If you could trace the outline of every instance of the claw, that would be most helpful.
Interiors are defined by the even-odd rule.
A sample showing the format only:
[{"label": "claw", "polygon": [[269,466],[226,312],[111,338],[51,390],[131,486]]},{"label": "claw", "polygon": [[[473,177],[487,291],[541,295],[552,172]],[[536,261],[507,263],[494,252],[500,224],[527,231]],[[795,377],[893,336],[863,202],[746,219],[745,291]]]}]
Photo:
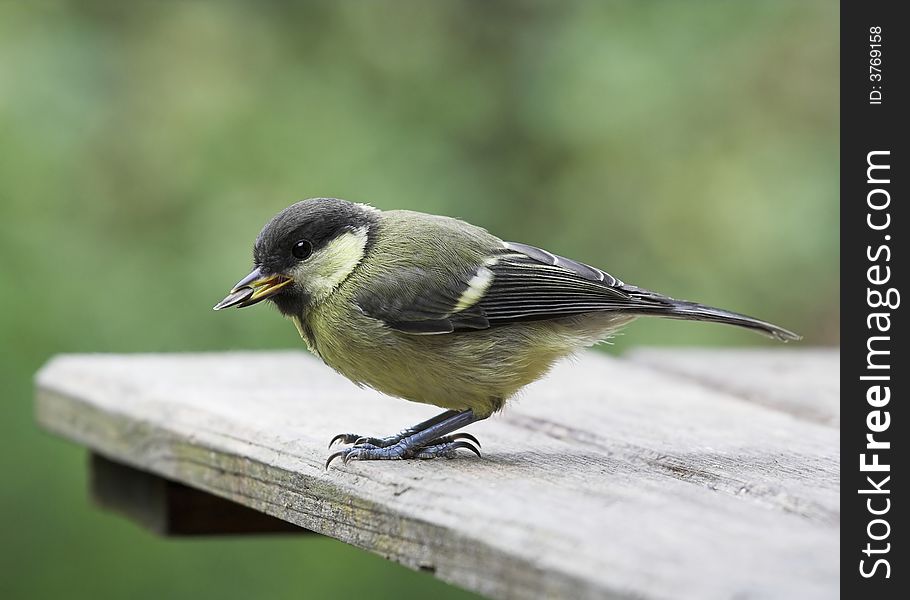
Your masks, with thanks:
[{"label": "claw", "polygon": [[465,432],[461,432],[448,435],[442,436],[431,441],[423,447],[439,446],[451,443],[461,439],[471,441],[479,448],[483,447],[477,438],[470,434]]},{"label": "claw", "polygon": [[454,452],[458,449],[466,449],[471,451],[481,458],[481,453],[479,449],[469,442],[465,441],[458,441],[453,443],[450,449]]},{"label": "claw", "polygon": [[467,440],[457,441],[449,441],[448,436],[442,438],[438,438],[428,445],[422,448],[414,454],[414,457],[425,460],[439,457],[452,458],[456,458],[458,449],[464,449],[469,450],[479,457],[481,456],[480,450]]},{"label": "claw", "polygon": [[475,444],[478,448],[482,448],[481,444],[477,438],[470,434],[465,432],[458,432],[450,435],[446,437],[452,440],[463,439],[469,440]]},{"label": "claw", "polygon": [[330,448],[335,444],[339,442],[343,444],[348,444],[360,442],[358,441],[364,438],[358,434],[346,433],[342,433],[344,434],[339,434],[333,437],[328,446]]},{"label": "claw", "polygon": [[[325,470],[328,471],[329,467],[333,460],[340,457],[345,457],[345,455],[349,453],[348,449],[345,449],[334,453],[329,456],[325,464]],[[342,459],[345,463],[347,462],[345,458]]]}]

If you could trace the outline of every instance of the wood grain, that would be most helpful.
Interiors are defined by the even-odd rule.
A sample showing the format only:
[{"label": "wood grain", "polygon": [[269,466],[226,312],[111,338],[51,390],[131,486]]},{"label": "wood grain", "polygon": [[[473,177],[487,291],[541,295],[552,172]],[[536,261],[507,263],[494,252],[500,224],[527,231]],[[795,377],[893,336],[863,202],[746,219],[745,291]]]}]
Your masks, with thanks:
[{"label": "wood grain", "polygon": [[677,350],[644,348],[630,353],[627,358],[666,373],[673,374],[701,383],[709,389],[725,391],[732,396],[792,414],[798,417],[835,427],[839,426],[840,413],[839,382],[839,352],[835,349],[794,350],[790,349],[763,350],[697,349]]},{"label": "wood grain", "polygon": [[336,433],[387,434],[431,416],[435,410],[359,389],[302,352],[176,355],[77,355],[54,358],[37,376],[36,418],[44,427],[108,457],[231,500],[311,530],[328,535],[494,598],[836,598],[839,573],[839,431],[637,363],[590,352],[557,367],[548,378],[531,386],[501,414],[469,428],[484,443],[484,458],[351,464],[323,471],[327,441]]}]

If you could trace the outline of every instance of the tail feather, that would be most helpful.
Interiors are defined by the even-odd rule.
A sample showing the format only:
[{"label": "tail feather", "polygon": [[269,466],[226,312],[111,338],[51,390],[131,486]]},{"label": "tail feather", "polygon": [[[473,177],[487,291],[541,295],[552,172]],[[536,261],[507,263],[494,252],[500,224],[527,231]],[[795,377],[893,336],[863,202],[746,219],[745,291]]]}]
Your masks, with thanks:
[{"label": "tail feather", "polygon": [[657,316],[667,318],[702,321],[732,325],[752,330],[767,336],[784,342],[801,340],[802,336],[791,331],[768,322],[738,313],[693,302],[677,300],[652,292],[631,286],[624,286],[624,290],[637,297],[659,303],[652,307],[643,307],[635,310],[636,314]]}]

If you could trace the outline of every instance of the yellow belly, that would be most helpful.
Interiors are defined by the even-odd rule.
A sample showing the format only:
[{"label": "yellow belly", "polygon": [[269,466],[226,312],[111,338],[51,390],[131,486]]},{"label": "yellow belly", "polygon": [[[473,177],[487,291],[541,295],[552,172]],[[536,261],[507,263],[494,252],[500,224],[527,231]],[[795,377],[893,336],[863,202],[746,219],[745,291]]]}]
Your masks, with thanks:
[{"label": "yellow belly", "polygon": [[496,411],[521,388],[544,375],[556,361],[578,349],[599,342],[631,318],[600,314],[585,315],[556,320],[512,324],[483,330],[437,335],[411,335],[392,330],[380,322],[355,311],[347,311],[329,304],[317,308],[302,321],[295,323],[307,344],[325,363],[357,384],[368,386],[388,395],[456,410],[471,409],[481,418]]}]

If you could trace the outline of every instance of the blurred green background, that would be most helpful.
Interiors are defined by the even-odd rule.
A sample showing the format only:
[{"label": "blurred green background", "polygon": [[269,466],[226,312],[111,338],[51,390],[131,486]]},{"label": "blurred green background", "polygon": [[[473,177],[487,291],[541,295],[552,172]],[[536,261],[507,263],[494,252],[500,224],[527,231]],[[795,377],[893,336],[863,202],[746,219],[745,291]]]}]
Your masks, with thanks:
[{"label": "blurred green background", "polygon": [[[146,2],[0,3],[0,331],[6,412],[3,417],[0,575],[1,597],[247,598],[468,596],[444,584],[328,539],[160,540],[87,504],[84,451],[39,432],[32,421],[32,375],[53,353],[203,350],[302,347],[294,329],[271,309],[218,315],[209,309],[250,265],[251,242],[271,214],[303,197],[327,196],[464,217],[507,239],[525,241],[603,267],[628,282],[766,318],[805,334],[807,344],[834,344],[838,338],[838,4],[782,1],[755,2],[356,2],[334,3]],[[638,344],[739,345],[768,343],[758,336],[719,326],[651,320],[635,323],[606,351],[619,352]]]}]

